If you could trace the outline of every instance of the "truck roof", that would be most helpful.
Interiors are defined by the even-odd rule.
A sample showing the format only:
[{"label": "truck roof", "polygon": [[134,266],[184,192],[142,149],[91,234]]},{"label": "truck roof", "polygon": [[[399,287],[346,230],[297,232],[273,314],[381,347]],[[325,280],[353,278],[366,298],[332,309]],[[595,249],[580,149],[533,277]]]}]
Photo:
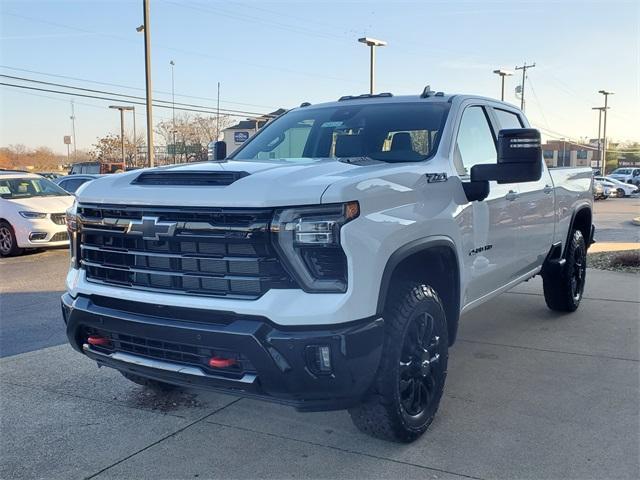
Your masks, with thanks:
[{"label": "truck roof", "polygon": [[429,95],[425,97],[425,93],[418,95],[400,95],[396,96],[390,93],[382,93],[372,95],[368,94],[348,96],[344,96],[336,101],[316,104],[303,103],[299,108],[316,108],[341,106],[348,104],[356,104],[361,105],[375,103],[387,103],[391,104],[396,103],[413,103],[417,102],[440,103],[451,103],[454,98],[462,100],[471,99],[481,100],[493,103],[502,104],[508,107],[518,109],[514,105],[492,98],[484,97],[479,95],[463,94],[449,94],[442,92],[428,91]]}]

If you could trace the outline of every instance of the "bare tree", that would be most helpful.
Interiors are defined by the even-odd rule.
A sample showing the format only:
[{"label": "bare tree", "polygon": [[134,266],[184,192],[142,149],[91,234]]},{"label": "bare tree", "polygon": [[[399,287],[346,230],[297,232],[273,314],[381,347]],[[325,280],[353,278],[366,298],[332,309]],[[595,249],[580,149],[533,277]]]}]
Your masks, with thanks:
[{"label": "bare tree", "polygon": [[166,146],[176,146],[170,148],[175,151],[176,161],[179,163],[197,160],[205,160],[207,152],[207,145],[212,141],[218,140],[223,129],[231,125],[233,122],[231,118],[227,116],[221,116],[218,130],[218,122],[215,116],[191,115],[185,113],[180,115],[176,116],[175,125],[171,120],[158,123],[156,127],[156,132],[163,140]]}]

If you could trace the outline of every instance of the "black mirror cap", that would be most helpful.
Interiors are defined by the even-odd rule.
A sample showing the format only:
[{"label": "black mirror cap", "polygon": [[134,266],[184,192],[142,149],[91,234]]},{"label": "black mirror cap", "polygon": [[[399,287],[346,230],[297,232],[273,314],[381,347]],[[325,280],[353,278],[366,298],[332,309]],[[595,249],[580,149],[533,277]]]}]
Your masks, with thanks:
[{"label": "black mirror cap", "polygon": [[542,157],[541,142],[540,132],[536,129],[504,129],[499,131],[498,140],[498,164],[507,163],[515,163],[519,164],[536,163],[540,162]]},{"label": "black mirror cap", "polygon": [[225,141],[216,141],[214,144],[213,160],[218,161],[225,160],[227,156],[227,146]]},{"label": "black mirror cap", "polygon": [[500,184],[538,181],[542,177],[543,165],[540,132],[535,129],[505,129],[499,131],[498,144],[498,153],[497,164],[481,164],[471,167],[471,181],[495,181]]}]

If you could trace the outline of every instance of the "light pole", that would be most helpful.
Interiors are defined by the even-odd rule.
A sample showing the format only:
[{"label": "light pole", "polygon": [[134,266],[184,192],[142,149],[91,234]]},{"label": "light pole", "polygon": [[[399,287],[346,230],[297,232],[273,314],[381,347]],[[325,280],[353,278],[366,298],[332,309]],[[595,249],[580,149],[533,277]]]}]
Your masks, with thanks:
[{"label": "light pole", "polygon": [[139,32],[144,32],[145,65],[146,113],[147,135],[147,153],[150,167],[154,166],[153,120],[152,103],[151,59],[150,30],[150,19],[149,4],[150,0],[143,0],[143,13],[144,23],[135,30]]},{"label": "light pole", "polygon": [[75,122],[75,115],[74,102],[75,101],[71,100],[71,114],[70,118],[72,122],[72,132],[73,136],[72,138],[73,142],[74,154],[74,161],[77,161],[77,148]]},{"label": "light pole", "polygon": [[605,90],[601,90],[597,93],[603,94],[605,98],[604,111],[603,134],[602,162],[602,168],[601,175],[604,176],[606,175],[606,162],[607,140],[607,135],[606,131],[607,123],[608,98],[609,95],[613,95],[615,93]]},{"label": "light pole", "polygon": [[366,37],[358,38],[358,42],[365,44],[370,47],[370,94],[374,95],[375,75],[375,47],[382,47],[387,45],[386,41],[379,40],[372,38]]},{"label": "light pole", "polygon": [[600,168],[600,173],[602,176],[602,152],[601,145],[602,141],[601,132],[602,117],[602,113],[605,109],[605,107],[592,107],[592,110],[598,110],[599,113],[598,118],[598,137],[597,141],[598,151],[598,158],[597,167]]},{"label": "light pole", "polygon": [[506,76],[512,76],[514,73],[511,71],[506,70],[502,69],[498,69],[493,71],[493,73],[499,75],[501,78],[501,101],[504,101],[504,97],[505,79]]},{"label": "light pole", "polygon": [[[125,145],[124,138],[124,111],[134,111],[134,106],[122,106],[112,105],[108,108],[120,110],[121,136],[121,152],[122,162],[124,166],[124,169],[126,169]],[[134,120],[135,122],[135,117]]]},{"label": "light pole", "polygon": [[176,137],[175,111],[175,100],[174,79],[174,75],[175,63],[172,59],[170,62],[171,70],[171,74],[172,96],[172,113],[173,135],[173,143],[174,147],[173,156],[173,163],[176,163],[175,159]]}]

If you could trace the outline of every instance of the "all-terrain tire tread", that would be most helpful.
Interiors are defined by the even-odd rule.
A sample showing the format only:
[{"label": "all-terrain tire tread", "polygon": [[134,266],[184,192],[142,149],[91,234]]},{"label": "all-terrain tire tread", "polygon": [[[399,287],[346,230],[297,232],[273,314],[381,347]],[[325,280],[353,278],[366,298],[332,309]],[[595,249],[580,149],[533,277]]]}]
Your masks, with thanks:
[{"label": "all-terrain tire tread", "polygon": [[[412,313],[421,302],[432,301],[441,311],[441,319],[446,319],[442,303],[436,291],[429,286],[411,281],[401,283],[391,291],[389,300],[383,316],[385,320],[385,337],[382,356],[376,379],[371,393],[365,402],[349,410],[353,422],[358,429],[367,434],[382,439],[405,443],[413,441],[425,432],[433,420],[435,413],[422,425],[418,428],[412,428],[403,424],[394,408],[394,390],[397,386],[392,363],[397,349],[402,349],[405,324],[411,319]],[[446,336],[447,329],[445,323],[441,340],[448,346],[448,340]],[[445,362],[445,367],[448,359],[448,353],[440,360]],[[439,403],[442,393],[441,389],[435,401]],[[443,382],[446,377],[446,367],[443,376]]]}]

